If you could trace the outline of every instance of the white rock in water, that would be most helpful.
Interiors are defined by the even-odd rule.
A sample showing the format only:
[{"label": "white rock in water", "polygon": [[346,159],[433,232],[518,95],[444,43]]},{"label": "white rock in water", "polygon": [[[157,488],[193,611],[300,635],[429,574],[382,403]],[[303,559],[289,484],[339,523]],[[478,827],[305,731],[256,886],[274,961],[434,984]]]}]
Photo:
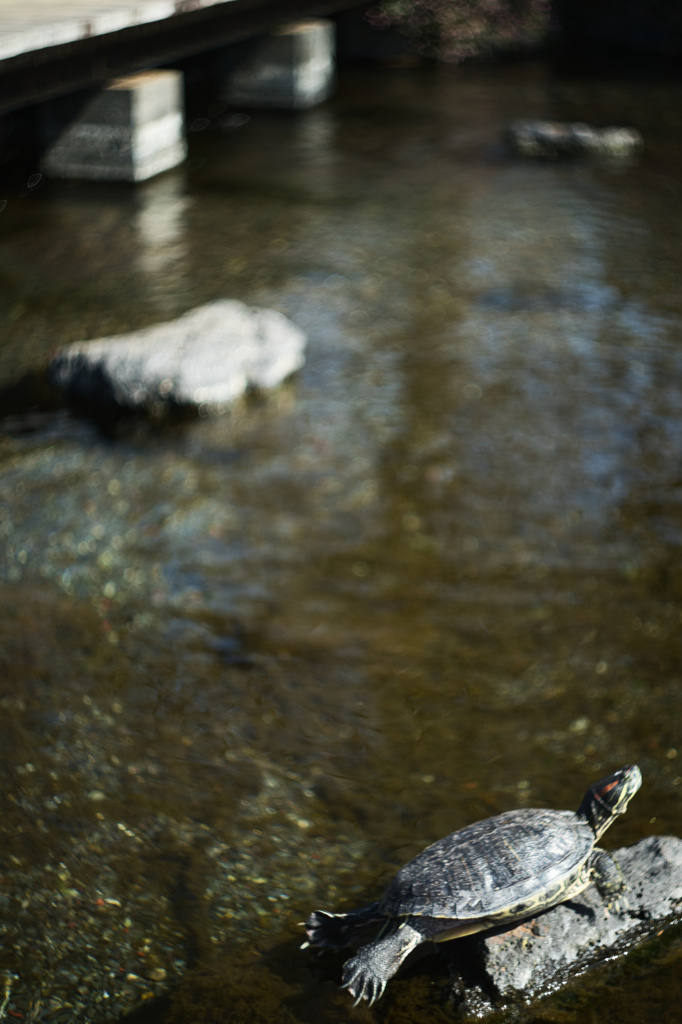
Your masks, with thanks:
[{"label": "white rock in water", "polygon": [[248,306],[237,300],[219,300],[197,308],[174,320],[127,334],[67,345],[57,351],[50,368],[52,380],[63,390],[67,399],[124,408],[148,408],[158,403],[204,406],[217,410],[224,408],[251,388],[270,389],[303,366],[306,335],[280,312]]},{"label": "white rock in water", "polygon": [[553,157],[575,154],[594,154],[612,157],[628,157],[643,147],[643,139],[635,128],[613,126],[600,129],[580,122],[570,123],[535,120],[522,120],[511,123],[508,134],[513,149],[520,155],[534,157]]}]

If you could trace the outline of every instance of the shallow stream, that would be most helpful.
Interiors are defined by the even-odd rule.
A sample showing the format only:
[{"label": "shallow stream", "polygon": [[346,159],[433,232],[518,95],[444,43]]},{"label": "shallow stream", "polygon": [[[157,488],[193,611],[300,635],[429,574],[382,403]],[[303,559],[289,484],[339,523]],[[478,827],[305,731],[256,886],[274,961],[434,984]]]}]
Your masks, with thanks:
[{"label": "shallow stream", "polygon": [[[354,1010],[337,986],[344,957],[299,951],[301,921],[314,906],[345,909],[374,897],[397,867],[429,842],[477,818],[525,805],[576,808],[588,784],[621,764],[639,763],[645,785],[605,841],[612,849],[653,833],[682,833],[682,84],[559,76],[540,63],[459,70],[396,68],[343,71],[334,100],[308,113],[240,116],[212,104],[193,117],[188,164],[136,188],[34,181],[0,213],[0,386],[42,367],[57,344],[136,329],[223,296],[281,310],[309,333],[306,367],[277,393],[243,402],[225,417],[152,425],[130,421],[107,433],[61,409],[14,414],[0,423],[0,658],[2,674],[2,952],[8,1013],[26,1021],[115,1021],[141,1002],[141,1021],[332,1022],[357,1018],[423,1024],[453,1019],[447,969],[433,956],[396,978],[376,1008]],[[682,1001],[682,942],[673,934],[530,1008],[503,1011],[500,1020],[672,1024]],[[517,116],[635,125],[646,138],[636,161],[523,162],[504,148],[503,126]]]}]

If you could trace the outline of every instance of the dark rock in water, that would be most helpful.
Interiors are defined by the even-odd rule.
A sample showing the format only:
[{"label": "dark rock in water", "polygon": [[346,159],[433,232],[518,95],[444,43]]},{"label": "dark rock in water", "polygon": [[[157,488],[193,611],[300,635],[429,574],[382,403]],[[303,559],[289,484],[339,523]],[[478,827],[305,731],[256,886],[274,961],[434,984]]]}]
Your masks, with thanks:
[{"label": "dark rock in water", "polygon": [[619,849],[614,854],[629,887],[611,909],[607,908],[594,885],[579,896],[509,930],[500,930],[469,941],[476,943],[484,972],[479,982],[467,987],[463,1007],[472,1016],[481,1017],[502,1004],[530,1000],[554,990],[589,967],[624,951],[662,926],[682,919],[682,839],[664,836],[647,838],[630,847]]},{"label": "dark rock in water", "polygon": [[279,312],[247,306],[236,300],[220,300],[197,308],[170,322],[157,325],[128,334],[71,344],[58,350],[50,366],[51,378],[69,400],[108,407],[149,410],[161,403],[179,406],[194,406],[216,411],[226,407],[250,388],[270,389],[304,365],[305,334]]},{"label": "dark rock in water", "polygon": [[522,156],[553,158],[566,155],[589,154],[620,158],[630,156],[642,147],[643,141],[639,132],[634,128],[616,127],[596,128],[584,123],[567,123],[536,120],[519,120],[510,125],[508,134],[513,150]]}]

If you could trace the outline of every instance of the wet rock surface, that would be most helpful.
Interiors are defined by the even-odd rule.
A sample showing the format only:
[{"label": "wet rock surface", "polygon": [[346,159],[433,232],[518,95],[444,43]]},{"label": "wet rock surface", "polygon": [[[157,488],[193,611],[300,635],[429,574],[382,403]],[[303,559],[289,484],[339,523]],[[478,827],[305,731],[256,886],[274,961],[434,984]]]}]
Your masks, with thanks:
[{"label": "wet rock surface", "polygon": [[68,345],[58,351],[50,366],[52,379],[69,400],[131,409],[152,410],[160,403],[178,406],[197,406],[214,411],[227,406],[250,389],[269,389],[280,383],[303,365],[306,339],[302,331],[277,311],[252,307],[235,300],[220,300],[194,309],[175,320],[127,334]]},{"label": "wet rock surface", "polygon": [[474,1017],[484,1016],[500,1004],[531,1000],[558,987],[589,967],[622,952],[667,924],[682,919],[682,839],[670,836],[651,836],[630,847],[617,850],[614,854],[629,887],[609,910],[595,886],[591,886],[580,896],[510,930],[498,932],[476,941],[485,979],[468,989],[463,1000],[463,1008]]},{"label": "wet rock surface", "polygon": [[628,157],[642,148],[643,141],[641,135],[636,129],[629,127],[612,126],[599,129],[582,122],[568,123],[537,120],[521,120],[513,123],[509,129],[509,138],[513,149],[521,156],[553,158],[567,155],[592,154],[610,157]]}]

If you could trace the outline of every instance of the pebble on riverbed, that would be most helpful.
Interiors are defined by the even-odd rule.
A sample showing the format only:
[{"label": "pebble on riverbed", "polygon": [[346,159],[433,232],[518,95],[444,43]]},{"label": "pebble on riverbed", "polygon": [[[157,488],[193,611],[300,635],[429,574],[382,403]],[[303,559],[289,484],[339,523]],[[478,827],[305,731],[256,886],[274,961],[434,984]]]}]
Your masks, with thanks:
[{"label": "pebble on riverbed", "polygon": [[[31,843],[27,842],[29,857],[9,857],[3,871],[3,960],[8,1019],[46,1022],[102,1022],[115,1020],[168,990],[168,978],[177,978],[186,970],[185,935],[174,920],[170,902],[158,881],[142,868],[134,881],[123,882],[117,869],[131,858],[139,865],[147,858],[138,848],[156,838],[142,829],[133,832],[103,821],[86,836],[73,837],[73,855],[41,864],[31,864]],[[34,828],[39,834],[41,821]]]},{"label": "pebble on riverbed", "polygon": [[303,366],[306,335],[278,311],[251,307],[235,300],[219,300],[194,309],[175,320],[127,334],[71,344],[59,349],[50,365],[51,378],[68,400],[106,408],[119,408],[155,412],[171,405],[198,408],[200,412],[221,411],[250,389],[266,390],[275,387]]}]

